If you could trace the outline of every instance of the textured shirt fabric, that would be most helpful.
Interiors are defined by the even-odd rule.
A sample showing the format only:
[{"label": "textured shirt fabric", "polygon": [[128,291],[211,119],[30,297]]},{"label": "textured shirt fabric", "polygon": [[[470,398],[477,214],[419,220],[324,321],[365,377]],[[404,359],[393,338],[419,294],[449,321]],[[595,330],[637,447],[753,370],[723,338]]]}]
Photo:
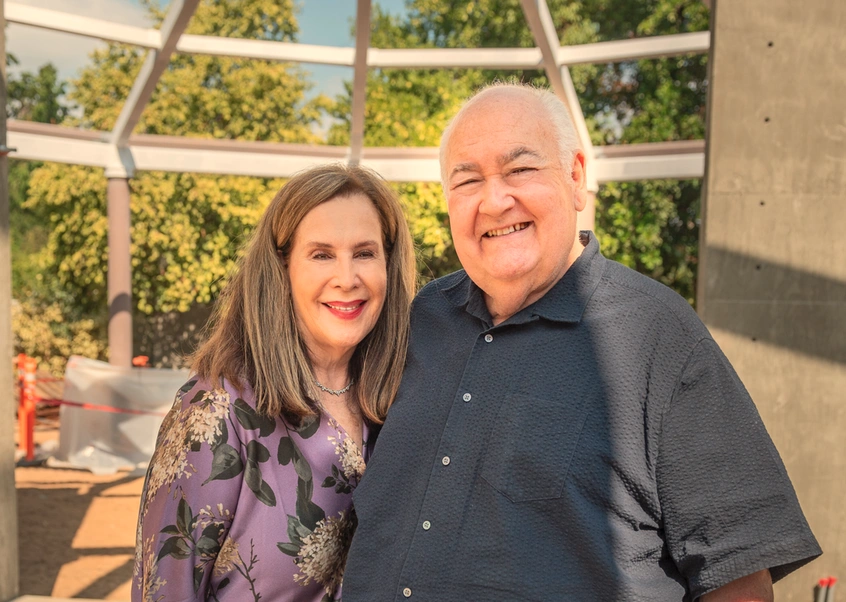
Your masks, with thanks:
[{"label": "textured shirt fabric", "polygon": [[769,567],[775,580],[820,554],[779,457],[752,402],[736,374],[688,303],[664,286],[601,256],[594,236],[584,233],[582,255],[545,297],[494,327],[480,291],[462,270],[427,285],[414,301],[409,359],[397,400],[392,406],[364,478],[353,496],[359,522],[350,553],[344,585],[344,602],[430,601],[688,601],[740,577]]},{"label": "textured shirt fabric", "polygon": [[356,523],[351,509],[352,493],[365,469],[368,429],[364,426],[364,454],[338,423],[326,413],[303,420],[297,429],[281,418],[270,419],[257,414],[253,394],[248,390],[241,395],[225,381],[218,390],[195,377],[179,390],[173,407],[162,424],[142,495],[132,593],[133,602],[180,602],[213,600],[223,602],[329,602],[340,599],[340,586],[346,554]]}]

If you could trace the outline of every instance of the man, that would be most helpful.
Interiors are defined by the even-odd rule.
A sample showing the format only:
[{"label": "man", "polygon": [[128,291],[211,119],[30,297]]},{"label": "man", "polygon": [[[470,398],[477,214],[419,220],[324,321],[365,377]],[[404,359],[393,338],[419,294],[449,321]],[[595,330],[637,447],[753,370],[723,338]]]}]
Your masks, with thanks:
[{"label": "man", "polygon": [[351,548],[344,586],[344,602],[423,601],[587,601],[772,600],[772,582],[820,554],[783,467],[752,402],[726,359],[686,301],[665,287],[601,256],[592,233],[576,234],[576,215],[586,204],[585,162],[565,107],[549,92],[511,85],[487,88],[468,102],[446,130],[441,143],[441,166],[455,246],[464,270],[428,284],[414,301],[409,359],[401,387],[354,500],[360,524]]}]

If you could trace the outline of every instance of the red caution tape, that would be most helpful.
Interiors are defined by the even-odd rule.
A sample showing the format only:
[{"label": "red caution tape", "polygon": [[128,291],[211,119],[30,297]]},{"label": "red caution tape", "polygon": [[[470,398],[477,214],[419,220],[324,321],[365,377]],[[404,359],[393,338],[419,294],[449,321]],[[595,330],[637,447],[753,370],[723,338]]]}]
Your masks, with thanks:
[{"label": "red caution tape", "polygon": [[82,402],[77,402],[55,399],[39,399],[38,403],[50,405],[64,405],[81,408],[81,409],[101,411],[111,413],[139,415],[149,415],[165,417],[168,413],[162,412],[144,410],[117,408],[110,406],[101,405]]}]

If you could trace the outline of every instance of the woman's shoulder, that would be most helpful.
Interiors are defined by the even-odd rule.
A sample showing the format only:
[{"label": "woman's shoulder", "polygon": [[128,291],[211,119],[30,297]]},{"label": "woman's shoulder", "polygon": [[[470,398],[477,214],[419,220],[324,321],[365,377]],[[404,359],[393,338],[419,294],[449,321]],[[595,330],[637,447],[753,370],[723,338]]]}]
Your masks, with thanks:
[{"label": "woman's shoulder", "polygon": [[181,386],[176,395],[176,403],[184,407],[204,401],[212,400],[232,404],[245,405],[255,409],[255,399],[251,388],[248,383],[244,382],[236,384],[225,378],[220,379],[216,382],[211,378],[195,374],[185,383]]}]

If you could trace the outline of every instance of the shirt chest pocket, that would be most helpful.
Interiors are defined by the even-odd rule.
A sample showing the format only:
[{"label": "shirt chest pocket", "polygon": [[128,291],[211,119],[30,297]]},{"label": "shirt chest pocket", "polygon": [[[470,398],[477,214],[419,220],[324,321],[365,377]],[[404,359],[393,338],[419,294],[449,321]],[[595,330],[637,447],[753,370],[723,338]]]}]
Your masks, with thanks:
[{"label": "shirt chest pocket", "polygon": [[581,399],[562,399],[552,400],[519,395],[514,395],[505,400],[500,409],[488,443],[481,474],[482,478],[496,490],[513,502],[524,502],[557,498],[561,497],[574,453],[586,418],[588,405]]}]

